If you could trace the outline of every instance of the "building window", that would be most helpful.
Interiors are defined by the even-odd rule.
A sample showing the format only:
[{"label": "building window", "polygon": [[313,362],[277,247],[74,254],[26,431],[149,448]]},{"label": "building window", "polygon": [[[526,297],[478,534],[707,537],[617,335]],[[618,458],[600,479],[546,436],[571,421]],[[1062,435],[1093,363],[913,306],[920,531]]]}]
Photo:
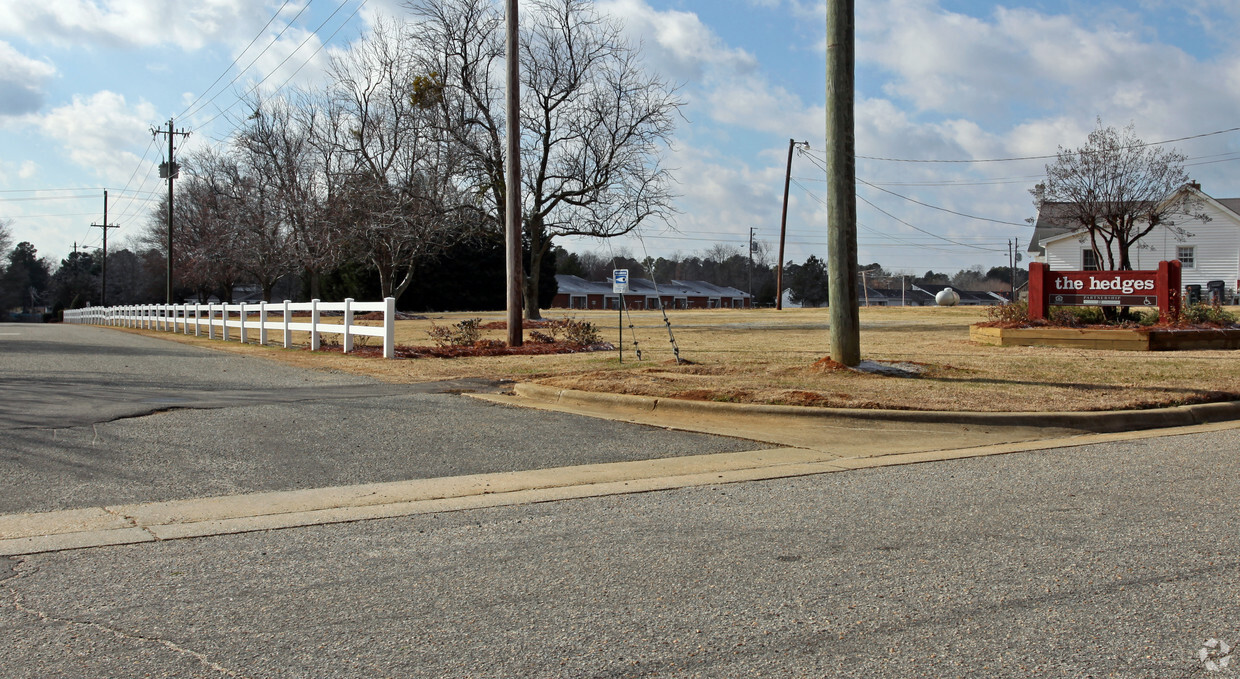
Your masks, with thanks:
[{"label": "building window", "polygon": [[1099,271],[1100,269],[1097,254],[1091,249],[1082,250],[1082,270],[1087,271]]},{"label": "building window", "polygon": [[1182,268],[1190,269],[1195,268],[1195,246],[1177,246],[1177,258],[1181,263]]}]

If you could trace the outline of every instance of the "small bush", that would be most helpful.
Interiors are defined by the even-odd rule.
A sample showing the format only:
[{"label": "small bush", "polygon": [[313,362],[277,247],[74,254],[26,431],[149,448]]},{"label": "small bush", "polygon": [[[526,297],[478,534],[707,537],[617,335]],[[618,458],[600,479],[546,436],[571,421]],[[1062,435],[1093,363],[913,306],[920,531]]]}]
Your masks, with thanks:
[{"label": "small bush", "polygon": [[534,343],[545,344],[554,344],[556,340],[554,333],[550,334],[535,330],[530,332],[529,336],[529,340]]},{"label": "small bush", "polygon": [[1052,326],[1069,327],[1077,328],[1089,325],[1098,325],[1107,323],[1103,308],[1099,307],[1050,307],[1048,320]]},{"label": "small bush", "polygon": [[1198,303],[1182,307],[1180,317],[1182,322],[1188,324],[1197,324],[1227,326],[1238,323],[1236,315],[1224,310],[1217,304]]},{"label": "small bush", "polygon": [[578,321],[574,319],[563,319],[562,326],[566,342],[574,346],[584,347],[601,343],[602,339],[598,328],[593,324],[587,321]]},{"label": "small bush", "polygon": [[1028,312],[1028,304],[1025,300],[1008,304],[991,306],[987,308],[987,314],[989,321],[997,323],[1019,325],[1028,324],[1030,320]]},{"label": "small bush", "polygon": [[570,318],[548,320],[541,330],[532,331],[529,336],[531,342],[546,344],[564,343],[574,347],[584,347],[599,344],[602,340],[599,330],[595,325],[587,321],[580,321]]},{"label": "small bush", "polygon": [[464,320],[449,327],[440,326],[433,324],[431,329],[426,332],[437,347],[460,346],[473,346],[481,340],[481,318]]}]

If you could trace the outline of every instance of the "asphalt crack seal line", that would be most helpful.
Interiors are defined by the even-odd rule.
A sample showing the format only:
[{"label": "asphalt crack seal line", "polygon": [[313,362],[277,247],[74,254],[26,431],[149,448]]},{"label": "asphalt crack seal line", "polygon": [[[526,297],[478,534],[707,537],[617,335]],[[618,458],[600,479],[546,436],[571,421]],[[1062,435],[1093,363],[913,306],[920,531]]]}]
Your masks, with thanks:
[{"label": "asphalt crack seal line", "polygon": [[245,679],[244,675],[239,674],[210,660],[205,654],[184,647],[167,639],[129,632],[101,623],[58,616],[25,605],[20,593],[13,583],[36,573],[37,569],[24,573],[19,570],[24,562],[19,560],[13,567],[11,575],[1,580],[9,590],[12,596],[12,605],[16,611],[36,618],[44,623],[81,627],[110,634],[123,640],[159,644],[179,655],[192,657],[204,666],[223,675]]},{"label": "asphalt crack seal line", "polygon": [[71,549],[142,543],[494,507],[518,505],[841,472],[852,470],[1051,449],[1071,450],[1094,444],[1240,428],[1240,423],[1228,422],[1150,431],[1086,435],[946,450],[895,453],[881,456],[841,457],[802,448],[783,448],[537,470],[229,496],[28,514],[0,515],[0,556],[13,556]]}]

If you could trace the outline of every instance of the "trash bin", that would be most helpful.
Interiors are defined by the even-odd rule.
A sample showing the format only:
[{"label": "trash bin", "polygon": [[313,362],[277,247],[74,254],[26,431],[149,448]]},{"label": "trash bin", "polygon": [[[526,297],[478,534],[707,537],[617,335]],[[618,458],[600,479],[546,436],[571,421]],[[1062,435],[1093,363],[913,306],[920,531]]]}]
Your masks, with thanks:
[{"label": "trash bin", "polygon": [[1202,286],[1198,284],[1192,284],[1184,286],[1186,290],[1185,300],[1188,305],[1199,304],[1202,300]]},{"label": "trash bin", "polygon": [[1222,280],[1213,280],[1207,282],[1206,286],[1207,290],[1207,303],[1220,305],[1224,303],[1225,282]]}]

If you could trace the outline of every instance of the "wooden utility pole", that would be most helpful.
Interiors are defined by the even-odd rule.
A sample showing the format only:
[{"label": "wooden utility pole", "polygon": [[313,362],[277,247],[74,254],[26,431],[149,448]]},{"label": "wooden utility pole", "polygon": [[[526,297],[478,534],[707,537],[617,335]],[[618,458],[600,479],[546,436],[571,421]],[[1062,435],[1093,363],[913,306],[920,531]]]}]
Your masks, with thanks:
[{"label": "wooden utility pole", "polygon": [[[782,293],[783,287],[782,283],[788,204],[790,176],[794,149],[798,142],[790,138],[787,159],[780,232],[779,252],[777,265],[776,310],[782,310]],[[809,142],[799,142],[807,147]]]},{"label": "wooden utility pole", "polygon": [[826,109],[828,216],[828,274],[831,359],[848,366],[860,364],[859,317],[856,285],[858,276],[856,222],[854,99],[855,85],[855,45],[854,0],[827,0],[827,88]]},{"label": "wooden utility pole", "polygon": [[165,133],[168,138],[168,155],[166,164],[161,165],[161,178],[168,179],[167,230],[166,304],[172,305],[173,301],[173,288],[174,282],[173,271],[174,180],[179,174],[179,168],[174,158],[174,136],[179,135],[186,138],[190,133],[183,131],[177,132],[174,128],[173,119],[169,119],[167,132],[156,128],[152,128],[153,137]]},{"label": "wooden utility pole", "polygon": [[507,284],[507,339],[509,346],[515,347],[523,345],[523,327],[522,291],[523,287],[522,246],[520,136],[519,45],[518,0],[506,0],[506,128],[505,229]]},{"label": "wooden utility pole", "polygon": [[107,271],[106,267],[107,253],[107,237],[108,229],[120,228],[117,225],[108,223],[108,192],[104,189],[103,218],[102,224],[91,223],[91,228],[100,228],[103,230],[102,249],[102,270],[101,293],[100,306],[106,306],[106,291]]}]

